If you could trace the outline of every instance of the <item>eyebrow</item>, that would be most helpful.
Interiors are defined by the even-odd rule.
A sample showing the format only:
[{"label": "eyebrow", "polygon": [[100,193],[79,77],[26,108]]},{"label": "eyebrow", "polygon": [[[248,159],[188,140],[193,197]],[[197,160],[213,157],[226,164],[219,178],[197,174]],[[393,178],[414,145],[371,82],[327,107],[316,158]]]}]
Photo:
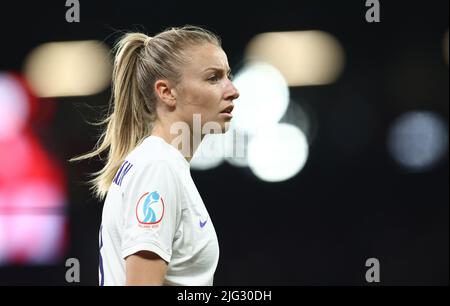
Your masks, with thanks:
[{"label": "eyebrow", "polygon": [[[223,69],[216,67],[210,67],[206,69],[203,71],[205,72],[209,70],[224,71]],[[231,69],[229,67],[227,71],[228,74],[231,73]]]}]

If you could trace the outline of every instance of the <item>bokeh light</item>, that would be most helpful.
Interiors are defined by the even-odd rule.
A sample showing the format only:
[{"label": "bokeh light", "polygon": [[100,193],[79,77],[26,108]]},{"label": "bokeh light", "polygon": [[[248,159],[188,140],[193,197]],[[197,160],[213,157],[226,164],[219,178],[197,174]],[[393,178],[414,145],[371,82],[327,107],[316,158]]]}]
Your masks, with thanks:
[{"label": "bokeh light", "polygon": [[418,172],[430,169],[433,166],[443,157],[448,150],[448,127],[442,119],[435,113],[424,111],[413,111],[404,114],[396,119],[390,128],[387,139],[387,147],[393,159],[403,167],[411,171]]},{"label": "bokeh light", "polygon": [[284,123],[280,123],[261,130],[249,141],[248,156],[249,167],[256,176],[262,180],[269,182],[280,182],[291,178],[301,171],[307,161],[309,149],[308,143],[306,138],[301,130],[295,126]]},{"label": "bokeh light", "polygon": [[79,96],[96,94],[109,86],[112,68],[109,51],[108,47],[102,43],[97,41],[77,41],[73,42],[52,42],[41,45],[34,49],[27,57],[24,67],[24,73],[37,95],[41,97],[68,96]]},{"label": "bokeh light", "polygon": [[270,65],[262,63],[251,62],[237,73],[234,84],[240,92],[240,97],[235,102],[235,107],[233,111],[233,119],[236,128],[251,135],[264,126],[277,123],[281,119],[285,113],[289,103],[289,90],[285,80],[279,71]]},{"label": "bokeh light", "polygon": [[345,65],[345,55],[344,50],[339,41],[334,36],[329,33],[321,31],[312,30],[310,31],[274,32],[260,34],[254,37],[247,46],[246,55],[248,58],[269,63],[278,69],[283,75],[290,86],[322,85],[335,82],[342,72]]}]

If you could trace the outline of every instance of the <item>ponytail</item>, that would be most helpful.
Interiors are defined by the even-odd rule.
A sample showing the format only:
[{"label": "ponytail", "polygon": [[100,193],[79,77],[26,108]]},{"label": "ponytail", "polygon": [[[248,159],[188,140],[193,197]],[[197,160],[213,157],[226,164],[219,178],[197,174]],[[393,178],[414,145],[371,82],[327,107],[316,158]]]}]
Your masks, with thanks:
[{"label": "ponytail", "polygon": [[124,36],[117,44],[112,79],[112,93],[113,109],[105,120],[99,123],[108,125],[100,137],[94,150],[84,155],[70,159],[70,162],[94,157],[107,150],[108,150],[107,164],[99,171],[90,175],[95,177],[90,181],[96,197],[101,199],[104,198],[116,173],[120,167],[126,155],[142,141],[151,131],[151,125],[154,114],[150,113],[143,108],[143,97],[139,90],[137,68],[139,64],[139,52],[143,47],[148,35],[137,33],[131,33]]}]

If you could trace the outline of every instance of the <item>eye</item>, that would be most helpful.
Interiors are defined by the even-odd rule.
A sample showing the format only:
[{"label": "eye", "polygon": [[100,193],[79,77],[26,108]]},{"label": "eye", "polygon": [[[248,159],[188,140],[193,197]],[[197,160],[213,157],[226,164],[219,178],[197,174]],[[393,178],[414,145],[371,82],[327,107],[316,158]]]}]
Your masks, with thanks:
[{"label": "eye", "polygon": [[219,80],[219,77],[216,75],[214,75],[207,80],[210,81],[215,82]]},{"label": "eye", "polygon": [[231,82],[234,78],[234,75],[231,73],[228,74],[228,78]]}]

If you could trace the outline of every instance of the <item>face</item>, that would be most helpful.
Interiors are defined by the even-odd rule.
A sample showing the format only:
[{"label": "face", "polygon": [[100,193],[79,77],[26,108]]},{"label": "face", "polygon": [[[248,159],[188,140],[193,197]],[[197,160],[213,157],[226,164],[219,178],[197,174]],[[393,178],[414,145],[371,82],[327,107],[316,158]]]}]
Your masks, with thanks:
[{"label": "face", "polygon": [[[206,44],[193,47],[188,52],[190,60],[188,64],[183,67],[181,79],[175,88],[176,94],[176,101],[178,117],[182,121],[186,122],[193,128],[193,118],[194,114],[201,114],[201,128],[212,126],[220,127],[220,132],[225,132],[232,117],[233,100],[238,98],[239,94],[237,90],[233,85],[230,78],[231,74],[226,55],[222,49],[212,44]],[[213,131],[202,131],[206,134],[215,132]]]}]

